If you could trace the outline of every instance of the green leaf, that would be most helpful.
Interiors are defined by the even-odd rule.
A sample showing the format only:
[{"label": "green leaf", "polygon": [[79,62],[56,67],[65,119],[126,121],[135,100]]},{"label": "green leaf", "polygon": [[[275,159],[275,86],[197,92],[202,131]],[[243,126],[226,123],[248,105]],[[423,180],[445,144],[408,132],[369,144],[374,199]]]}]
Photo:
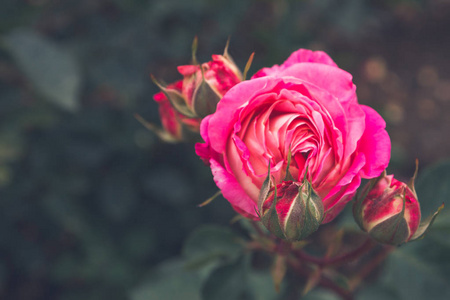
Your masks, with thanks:
[{"label": "green leaf", "polygon": [[5,47],[10,53],[33,86],[43,97],[64,109],[70,111],[76,111],[79,107],[79,94],[81,79],[81,73],[75,58],[69,53],[44,37],[33,31],[24,29],[16,29],[4,37],[3,42]]},{"label": "green leaf", "polygon": [[157,269],[147,280],[132,291],[130,297],[131,300],[150,300],[173,299],[179,299],[200,300],[201,277],[197,272],[186,270],[183,266],[183,262],[178,260],[173,260],[160,265]]},{"label": "green leaf", "polygon": [[239,241],[239,237],[236,235],[229,229],[225,227],[214,226],[210,225],[199,228],[190,235],[185,243],[183,250],[183,255],[186,259],[186,267],[191,268],[200,267],[219,260],[223,260],[234,261],[243,252],[243,246]]},{"label": "green leaf", "polygon": [[211,274],[209,278],[207,278],[202,288],[202,300],[214,300],[247,299],[243,297],[246,295],[248,286],[247,281],[247,262],[245,258],[243,258],[233,263],[222,266],[214,270]]}]

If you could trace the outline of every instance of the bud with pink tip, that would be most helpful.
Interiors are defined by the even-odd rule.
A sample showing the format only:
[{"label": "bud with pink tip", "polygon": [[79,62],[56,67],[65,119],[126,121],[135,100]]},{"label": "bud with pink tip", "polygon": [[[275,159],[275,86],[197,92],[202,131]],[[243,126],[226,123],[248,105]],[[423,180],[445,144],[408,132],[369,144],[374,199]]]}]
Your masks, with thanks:
[{"label": "bud with pink tip", "polygon": [[160,83],[152,76],[152,80],[162,91],[154,95],[154,99],[159,105],[159,109],[161,120],[164,130],[158,134],[163,139],[170,142],[176,142],[185,139],[185,129],[198,133],[201,121],[206,116],[215,112],[218,103],[226,92],[244,79],[244,76],[229,55],[226,48],[223,55],[212,55],[212,60],[205,63],[199,64],[195,58],[196,46],[196,40],[194,40],[193,49],[193,61],[191,65],[186,65],[178,66],[178,71],[183,77],[183,79],[171,84],[165,86]]},{"label": "bud with pink tip", "polygon": [[361,229],[367,232],[377,241],[384,244],[399,245],[417,239],[422,238],[444,205],[440,207],[437,212],[421,223],[421,211],[417,195],[414,186],[415,173],[409,184],[396,180],[393,175],[388,175],[384,172],[380,177],[372,180],[366,186],[363,192],[363,196],[357,199],[353,207],[353,211],[354,217]]},{"label": "bud with pink tip", "polygon": [[268,175],[260,192],[259,199],[259,210],[258,214],[262,223],[271,233],[280,238],[290,241],[296,241],[304,239],[317,230],[322,222],[324,215],[324,209],[322,200],[315,192],[312,187],[310,182],[306,180],[306,175],[302,183],[289,180],[282,181],[282,183],[272,187],[270,177],[270,167]]}]

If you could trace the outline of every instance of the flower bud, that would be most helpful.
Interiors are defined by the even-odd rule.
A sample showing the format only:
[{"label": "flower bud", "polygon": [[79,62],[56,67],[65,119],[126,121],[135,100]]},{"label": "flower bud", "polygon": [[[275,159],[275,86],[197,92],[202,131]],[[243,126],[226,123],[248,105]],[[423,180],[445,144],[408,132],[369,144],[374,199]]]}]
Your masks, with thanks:
[{"label": "flower bud", "polygon": [[367,195],[360,203],[356,203],[353,210],[355,219],[361,228],[372,236],[376,240],[381,243],[395,245],[399,245],[408,241],[413,237],[419,226],[421,215],[420,207],[415,191],[406,184],[395,179],[393,175],[382,176],[370,190]]},{"label": "flower bud", "polygon": [[242,75],[240,71],[228,55],[212,55],[212,61],[198,65],[187,65],[178,67],[178,72],[184,76],[182,93],[185,98],[188,105],[192,112],[198,117],[203,118],[210,114],[215,112],[217,104],[226,92],[233,86],[242,81]]},{"label": "flower bud", "polygon": [[210,114],[215,112],[217,104],[226,92],[232,87],[243,80],[243,76],[238,68],[229,56],[225,50],[224,55],[212,55],[212,61],[197,65],[194,52],[194,64],[179,66],[178,71],[185,78],[167,86],[164,86],[151,77],[155,84],[161,89],[160,93],[155,94],[154,99],[159,105],[160,118],[164,129],[163,133],[158,135],[168,141],[181,141],[184,137],[184,128],[185,128],[198,134],[200,124],[203,118]]},{"label": "flower bud", "polygon": [[308,181],[304,180],[303,183],[288,181],[284,181],[276,186],[271,188],[268,192],[264,200],[260,205],[260,212],[261,220],[265,227],[272,233],[278,237],[290,241],[297,241],[305,238],[318,229],[323,219],[324,214],[324,210],[321,198],[315,193]]},{"label": "flower bud", "polygon": [[198,132],[201,119],[193,118],[182,113],[180,111],[183,107],[176,109],[174,108],[181,105],[177,103],[182,104],[184,100],[181,95],[182,81],[178,81],[163,88],[164,92],[160,92],[154,95],[154,99],[159,105],[159,113],[162,125],[164,130],[158,134],[164,141],[172,142],[181,141],[184,136],[184,127],[191,131]]}]

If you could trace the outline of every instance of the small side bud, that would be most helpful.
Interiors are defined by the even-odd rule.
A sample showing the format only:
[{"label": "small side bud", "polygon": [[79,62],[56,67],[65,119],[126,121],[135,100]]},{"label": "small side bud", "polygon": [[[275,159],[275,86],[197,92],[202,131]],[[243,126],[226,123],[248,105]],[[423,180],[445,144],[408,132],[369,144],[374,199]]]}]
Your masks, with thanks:
[{"label": "small side bud", "polygon": [[197,116],[203,118],[210,114],[214,113],[216,109],[217,105],[221,99],[222,95],[221,96],[217,90],[206,81],[204,77],[204,73],[202,71],[202,80],[200,84],[196,88],[194,92],[192,101],[194,110]]},{"label": "small side bud", "polygon": [[417,197],[406,184],[395,179],[393,175],[389,175],[378,179],[378,181],[370,190],[364,199],[360,199],[360,203],[355,203],[353,212],[355,218],[362,229],[367,232],[377,241],[384,244],[399,245],[409,241],[417,229],[419,225],[421,214]]},{"label": "small side bud", "polygon": [[354,217],[361,229],[367,232],[377,241],[384,244],[398,245],[421,238],[425,233],[443,207],[441,206],[438,211],[420,224],[421,216],[420,206],[414,186],[414,179],[417,173],[417,169],[415,174],[409,184],[396,180],[393,175],[386,176],[385,173],[375,181],[369,182],[364,189],[368,192],[354,203],[353,210]]},{"label": "small side bud", "polygon": [[218,103],[226,92],[234,86],[242,81],[242,73],[230,57],[226,48],[224,55],[212,55],[212,60],[204,63],[198,63],[196,56],[198,45],[198,40],[195,36],[192,46],[192,64],[188,65],[182,65],[177,68],[183,78],[173,83],[166,86],[162,84],[151,74],[152,81],[160,88],[161,92],[154,95],[154,99],[159,105],[160,116],[163,129],[154,129],[152,125],[145,126],[151,128],[160,137],[166,141],[175,142],[191,140],[197,140],[200,129],[200,123],[204,117],[215,112]]}]

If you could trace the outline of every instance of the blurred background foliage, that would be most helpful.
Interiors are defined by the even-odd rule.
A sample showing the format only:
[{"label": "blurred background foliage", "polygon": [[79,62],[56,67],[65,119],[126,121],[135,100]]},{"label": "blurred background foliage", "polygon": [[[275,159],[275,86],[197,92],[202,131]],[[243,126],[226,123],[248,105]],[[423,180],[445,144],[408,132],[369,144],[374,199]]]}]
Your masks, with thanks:
[{"label": "blurred background foliage", "polygon": [[[190,232],[206,222],[227,226],[234,213],[224,199],[200,209],[195,206],[216,192],[210,172],[195,155],[192,144],[174,145],[162,143],[133,118],[136,112],[151,122],[159,123],[157,108],[151,96],[158,91],[148,78],[150,73],[169,82],[179,79],[175,66],[189,63],[192,38],[199,36],[199,60],[207,61],[212,53],[222,53],[227,39],[231,37],[230,53],[242,69],[250,53],[256,52],[252,73],[260,68],[284,61],[291,52],[301,47],[326,50],[341,67],[353,73],[360,102],[374,107],[386,118],[393,145],[390,172],[405,178],[413,173],[413,160],[418,157],[423,168],[450,156],[450,2],[443,0],[384,0],[378,1],[342,0],[310,1],[230,0],[1,0],[0,8],[0,299],[118,299],[139,298],[142,282],[147,280],[149,286],[165,287],[149,274],[163,261],[180,254],[182,244]],[[391,268],[390,277],[403,276],[393,271],[403,269]],[[195,285],[197,279],[187,276],[187,281]]]}]

